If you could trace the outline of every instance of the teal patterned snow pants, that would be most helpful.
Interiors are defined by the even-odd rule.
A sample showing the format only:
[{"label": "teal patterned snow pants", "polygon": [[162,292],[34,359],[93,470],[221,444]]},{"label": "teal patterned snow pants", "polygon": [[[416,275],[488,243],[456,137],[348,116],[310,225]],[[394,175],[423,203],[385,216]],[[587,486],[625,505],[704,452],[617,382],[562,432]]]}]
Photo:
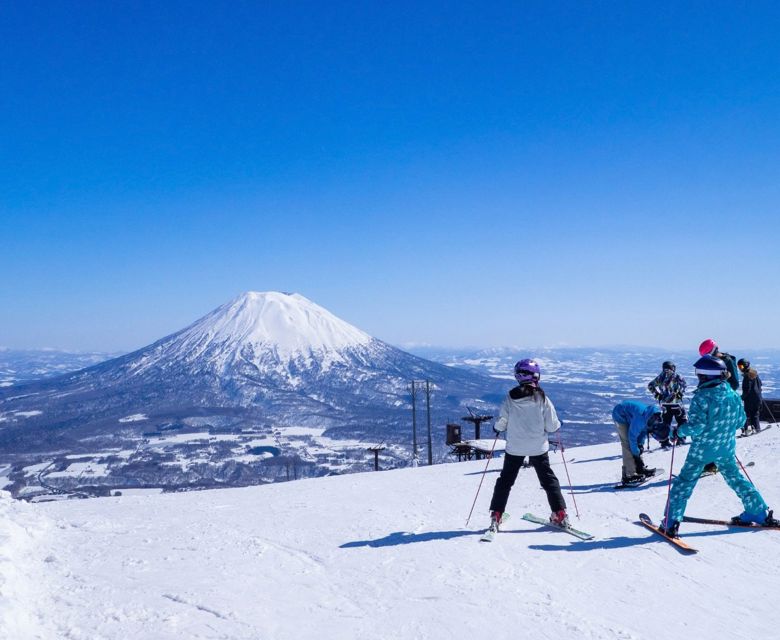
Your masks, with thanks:
[{"label": "teal patterned snow pants", "polygon": [[714,460],[695,455],[691,450],[678,476],[675,480],[671,490],[669,507],[670,521],[681,521],[688,501],[700,477],[705,465],[710,462],[716,462],[720,471],[728,485],[738,496],[742,502],[745,511],[752,513],[760,513],[768,508],[761,495],[740,471],[734,456]]}]

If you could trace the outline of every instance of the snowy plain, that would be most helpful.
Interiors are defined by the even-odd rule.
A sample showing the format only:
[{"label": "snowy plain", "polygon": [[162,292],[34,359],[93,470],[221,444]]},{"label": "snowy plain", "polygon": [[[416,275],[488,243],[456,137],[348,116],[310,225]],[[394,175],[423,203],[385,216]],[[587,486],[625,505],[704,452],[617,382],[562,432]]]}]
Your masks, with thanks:
[{"label": "snowy plain", "polygon": [[[532,469],[522,470],[507,506],[513,517],[493,544],[479,543],[501,458],[490,461],[470,524],[465,524],[486,460],[311,479],[246,488],[170,494],[147,494],[35,504],[14,501],[0,491],[0,637],[18,640],[160,640],[221,639],[240,640],[504,638],[616,638],[621,639],[774,637],[780,628],[780,610],[774,600],[780,556],[780,531],[755,531],[689,524],[680,527],[684,539],[701,553],[684,557],[673,546],[635,523],[640,511],[660,520],[666,499],[667,476],[636,490],[616,492],[611,489],[621,474],[618,442],[565,450],[580,518],[576,518],[571,494],[565,493],[574,525],[597,536],[587,542],[521,520],[523,512],[549,513]],[[780,511],[780,424],[765,433],[738,441],[737,451],[768,503]],[[688,506],[688,515],[726,519],[742,509],[719,475],[702,479]],[[671,453],[655,449],[645,456],[649,465],[670,469]],[[568,484],[560,452],[550,455],[563,486]],[[675,451],[674,470],[680,470],[687,448]]]}]

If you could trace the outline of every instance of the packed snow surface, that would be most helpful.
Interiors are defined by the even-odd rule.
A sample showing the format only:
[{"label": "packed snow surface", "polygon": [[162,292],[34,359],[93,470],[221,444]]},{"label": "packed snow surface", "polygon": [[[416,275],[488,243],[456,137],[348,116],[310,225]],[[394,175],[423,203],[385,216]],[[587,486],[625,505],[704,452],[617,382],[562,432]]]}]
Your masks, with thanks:
[{"label": "packed snow surface", "polygon": [[[566,494],[574,525],[597,536],[589,542],[521,520],[525,511],[547,516],[548,506],[532,469],[521,470],[507,509],[513,516],[493,544],[479,543],[501,459],[491,461],[470,524],[465,524],[486,460],[324,478],[238,489],[31,504],[0,498],[0,637],[21,640],[156,640],[231,639],[240,640],[505,638],[708,639],[777,637],[780,615],[775,599],[780,551],[780,531],[755,531],[689,524],[680,527],[684,540],[701,551],[688,557],[664,540],[635,523],[640,511],[660,520],[667,495],[666,477],[634,490],[616,492],[611,489],[621,474],[618,442],[566,450],[567,465],[581,517],[577,520],[571,494]],[[780,425],[762,434],[738,441],[737,451],[768,503],[780,510]],[[688,515],[725,518],[742,511],[738,500],[718,474],[701,480],[689,504]],[[670,469],[672,453],[655,450],[645,456],[649,465]],[[550,454],[563,485],[568,484],[560,452]],[[679,471],[687,448],[677,448],[673,467]]]}]

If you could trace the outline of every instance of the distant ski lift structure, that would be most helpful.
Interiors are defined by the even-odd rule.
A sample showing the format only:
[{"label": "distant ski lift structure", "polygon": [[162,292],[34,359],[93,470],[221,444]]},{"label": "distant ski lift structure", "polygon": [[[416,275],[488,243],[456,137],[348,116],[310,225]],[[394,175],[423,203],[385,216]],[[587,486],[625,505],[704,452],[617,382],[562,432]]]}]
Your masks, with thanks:
[{"label": "distant ski lift structure", "polygon": [[[473,423],[475,427],[475,440],[478,441],[481,439],[481,427],[482,423],[493,419],[494,415],[477,414],[469,407],[467,407],[470,415],[462,417],[462,420],[468,422]],[[483,458],[486,454],[475,448],[475,454],[477,459]]]},{"label": "distant ski lift structure", "polygon": [[470,407],[467,407],[470,415],[462,418],[463,421],[472,422],[475,426],[475,439],[478,440],[480,439],[481,424],[483,422],[492,420],[495,417],[492,415],[482,415],[474,413]]},{"label": "distant ski lift structure", "polygon": [[386,448],[383,441],[382,443],[367,448],[367,451],[373,452],[374,456],[374,470],[377,471],[379,470],[378,456],[380,451],[382,451]]}]

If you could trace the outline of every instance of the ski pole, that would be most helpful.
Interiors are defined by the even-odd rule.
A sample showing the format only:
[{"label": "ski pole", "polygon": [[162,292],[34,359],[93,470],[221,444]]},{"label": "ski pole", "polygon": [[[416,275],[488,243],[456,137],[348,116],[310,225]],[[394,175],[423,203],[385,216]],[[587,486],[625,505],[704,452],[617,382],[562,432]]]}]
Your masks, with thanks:
[{"label": "ski pole", "polygon": [[569,485],[572,499],[575,509],[576,516],[579,520],[580,516],[574,495],[573,488],[569,474],[565,457],[564,453],[564,449],[559,428],[558,433],[558,442],[561,450],[561,454]]},{"label": "ski pole", "polygon": [[774,424],[777,424],[777,421],[770,408],[768,403],[762,397],[762,401],[768,413]]},{"label": "ski pole", "polygon": [[740,467],[747,478],[753,486],[755,486],[753,482],[742,463],[736,455],[735,456],[735,457]]},{"label": "ski pole", "polygon": [[668,484],[667,500],[664,512],[664,523],[668,525],[668,512],[670,504],[670,494],[671,490],[672,480],[674,461],[674,454],[676,447],[677,438],[676,437],[673,443],[672,441],[672,448],[670,468],[670,472]]},{"label": "ski pole", "polygon": [[466,522],[465,526],[468,526],[475,505],[487,470],[491,459],[493,454],[494,449],[497,442],[499,433],[497,431],[493,442],[490,453],[488,456],[486,465],[479,483],[477,491],[470,511]]}]

